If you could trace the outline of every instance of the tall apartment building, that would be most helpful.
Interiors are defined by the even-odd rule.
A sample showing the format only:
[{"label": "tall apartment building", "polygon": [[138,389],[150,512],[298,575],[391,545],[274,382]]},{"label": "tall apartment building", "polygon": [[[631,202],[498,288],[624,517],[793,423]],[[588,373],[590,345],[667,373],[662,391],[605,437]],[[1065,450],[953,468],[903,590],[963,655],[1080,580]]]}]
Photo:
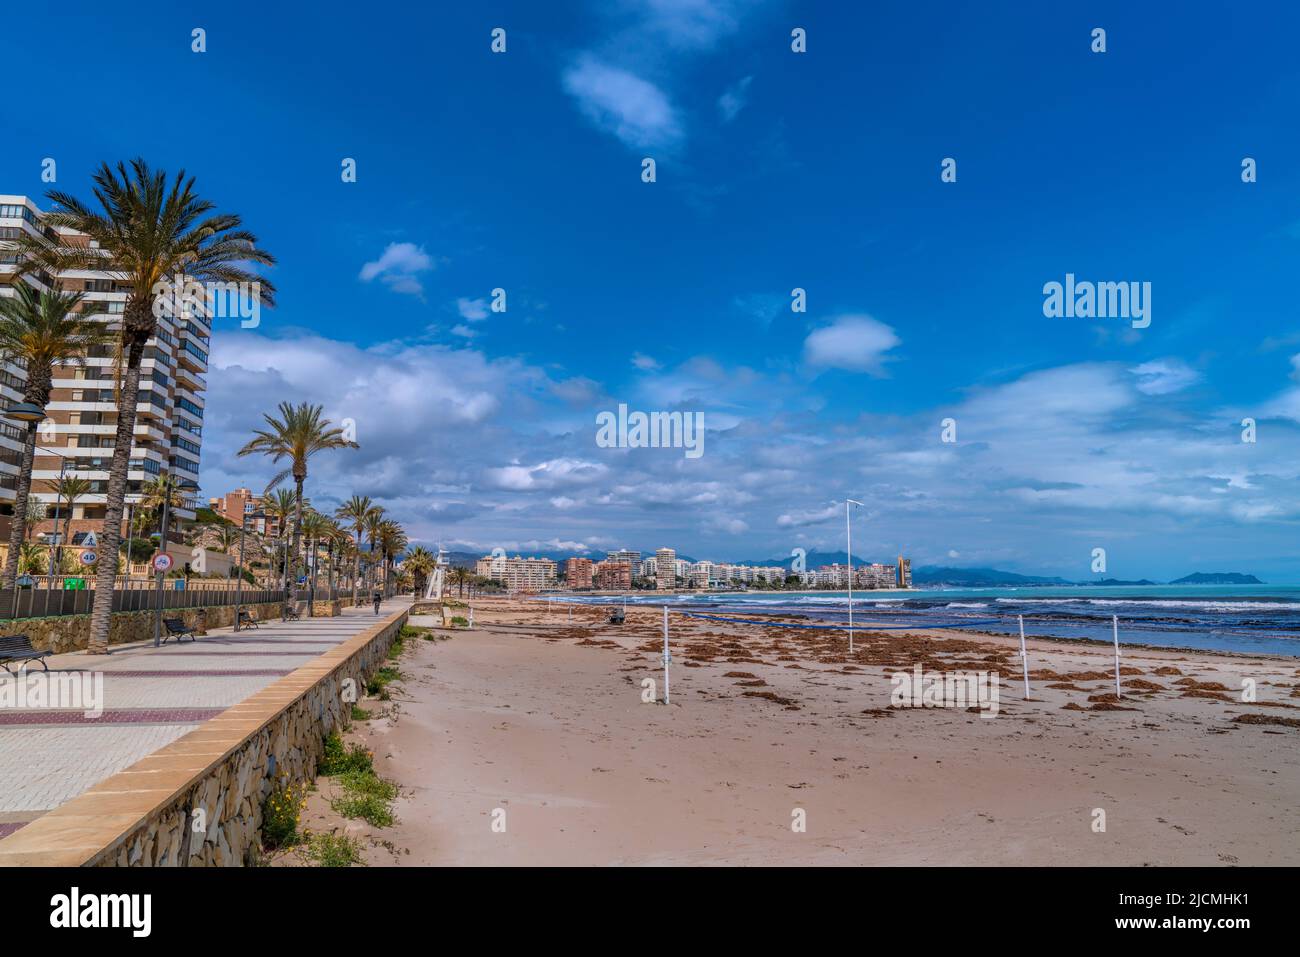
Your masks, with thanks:
[{"label": "tall apartment building", "polygon": [[513,558],[485,556],[476,562],[476,575],[500,581],[511,591],[538,591],[555,585],[557,577],[557,565],[555,561],[547,558],[525,558],[518,556]]},{"label": "tall apartment building", "polygon": [[656,588],[660,590],[672,590],[675,586],[675,582],[677,562],[675,550],[671,548],[661,548],[656,551]]},{"label": "tall apartment building", "polygon": [[714,567],[712,562],[705,560],[694,563],[690,568],[688,578],[690,586],[694,589],[705,589],[709,587]]},{"label": "tall apartment building", "polygon": [[847,588],[849,580],[849,574],[848,565],[837,563],[820,566],[818,570],[818,583],[823,587],[828,586],[839,589]]},{"label": "tall apartment building", "polygon": [[[243,524],[245,514],[254,514],[261,506],[263,497],[252,493],[248,488],[239,488],[220,497],[209,499],[209,507],[218,514],[237,525]],[[279,520],[272,516],[249,520],[247,528],[262,535],[274,538],[279,535]]]},{"label": "tall apartment building", "polygon": [[901,588],[911,588],[912,584],[911,561],[900,555],[897,560],[896,583],[896,587]]},{"label": "tall apartment building", "polygon": [[641,552],[634,550],[625,550],[611,551],[607,553],[607,559],[609,560],[625,562],[629,563],[634,569],[638,567],[641,559]]},{"label": "tall apartment building", "polygon": [[632,576],[632,565],[626,561],[617,561],[608,559],[598,563],[594,567],[594,579],[596,587],[603,590],[623,590],[630,589]]},{"label": "tall apartment building", "polygon": [[591,588],[593,584],[593,563],[590,559],[582,558],[570,558],[565,561],[565,576],[568,587],[573,589],[584,588]]},{"label": "tall apartment building", "polygon": [[875,563],[870,563],[855,567],[854,572],[855,586],[865,589],[891,589],[895,587],[897,569],[893,564]]},{"label": "tall apartment building", "polygon": [[[155,337],[149,340],[144,353],[127,485],[127,506],[139,503],[142,484],[165,473],[198,483],[199,475],[210,328],[204,316],[159,318]],[[33,497],[47,506],[47,519],[35,528],[38,535],[54,533],[54,486],[63,470],[90,481],[90,492],[73,504],[71,528],[73,542],[103,523],[117,418],[114,396],[114,345],[93,347],[83,365],[56,366],[46,423],[38,433],[31,491]],[[47,226],[37,205],[26,196],[0,194],[0,296],[12,296],[14,282],[25,282],[41,291],[82,292],[86,299],[81,310],[104,322],[113,331],[117,331],[129,292],[106,271],[72,270],[55,277],[41,270],[16,279],[16,259],[4,251],[4,241],[24,233],[65,245],[97,248],[84,235]],[[21,447],[23,431],[4,421],[0,426],[0,503],[12,504],[17,466],[14,456]],[[0,399],[6,407],[21,401],[26,371],[6,362],[0,370]],[[194,520],[197,501],[189,499],[172,513],[179,519]]]}]

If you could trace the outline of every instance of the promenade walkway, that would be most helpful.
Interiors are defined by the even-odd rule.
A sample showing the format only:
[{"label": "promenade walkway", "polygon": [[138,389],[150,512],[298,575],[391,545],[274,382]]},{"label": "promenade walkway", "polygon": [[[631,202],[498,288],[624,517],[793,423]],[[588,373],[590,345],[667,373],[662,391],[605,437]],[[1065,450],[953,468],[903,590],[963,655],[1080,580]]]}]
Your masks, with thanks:
[{"label": "promenade walkway", "polygon": [[[110,655],[63,654],[46,659],[51,672],[103,674],[103,713],[93,718],[80,708],[0,707],[0,839],[149,754],[375,623],[373,607],[346,610],[337,618],[307,618],[286,624],[275,619],[254,630],[212,629],[207,636],[178,645],[174,640],[156,649],[151,642],[113,645]],[[394,613],[410,602],[409,596],[384,602],[380,617]]]}]

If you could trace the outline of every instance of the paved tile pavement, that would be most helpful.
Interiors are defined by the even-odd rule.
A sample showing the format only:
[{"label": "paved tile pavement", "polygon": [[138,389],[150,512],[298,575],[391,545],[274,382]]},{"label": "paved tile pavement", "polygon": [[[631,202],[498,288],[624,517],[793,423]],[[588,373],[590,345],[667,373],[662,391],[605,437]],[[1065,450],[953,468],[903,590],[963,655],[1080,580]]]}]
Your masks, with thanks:
[{"label": "paved tile pavement", "polygon": [[[228,628],[216,629],[196,642],[168,643],[155,650],[151,642],[113,646],[110,656],[67,654],[47,658],[51,673],[103,675],[102,717],[88,719],[83,708],[0,707],[0,837],[80,794],[88,788],[195,728],[201,723],[375,623],[373,609],[346,609],[339,618],[304,618],[298,622],[264,624],[259,629],[234,633]],[[410,603],[409,599],[394,599],[384,604],[381,618]],[[5,705],[16,704],[12,686]],[[29,674],[41,676],[39,666]]]}]

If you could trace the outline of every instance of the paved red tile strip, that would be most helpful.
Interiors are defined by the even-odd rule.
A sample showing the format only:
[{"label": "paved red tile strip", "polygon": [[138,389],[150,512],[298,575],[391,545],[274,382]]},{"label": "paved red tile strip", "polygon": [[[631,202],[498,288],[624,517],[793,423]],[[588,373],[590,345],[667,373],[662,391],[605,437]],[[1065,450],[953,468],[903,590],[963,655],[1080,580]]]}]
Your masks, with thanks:
[{"label": "paved red tile strip", "polygon": [[315,657],[320,653],[316,651],[244,651],[240,650],[218,651],[191,651],[187,649],[183,652],[176,652],[187,657],[194,656],[208,656],[235,657],[255,655],[289,657]]},{"label": "paved red tile strip", "polygon": [[224,646],[249,643],[278,645],[285,644],[305,644],[321,646],[333,646],[341,643],[346,638],[334,639],[279,639],[268,636],[233,639],[200,638],[200,642],[204,644]]},{"label": "paved red tile strip", "polygon": [[137,670],[116,670],[104,669],[102,673],[107,677],[144,677],[148,678],[163,677],[205,677],[228,676],[284,676],[292,673],[292,669],[211,669]]},{"label": "paved red tile strip", "polygon": [[198,723],[216,716],[226,709],[219,708],[187,708],[183,709],[106,709],[97,717],[89,717],[81,710],[67,710],[0,711],[0,726],[133,724]]}]

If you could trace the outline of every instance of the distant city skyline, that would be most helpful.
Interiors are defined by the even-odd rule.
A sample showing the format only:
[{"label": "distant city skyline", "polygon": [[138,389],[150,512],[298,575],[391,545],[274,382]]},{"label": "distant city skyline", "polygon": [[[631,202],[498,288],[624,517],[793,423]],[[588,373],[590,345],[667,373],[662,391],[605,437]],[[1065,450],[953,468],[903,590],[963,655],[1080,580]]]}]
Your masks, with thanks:
[{"label": "distant city skyline", "polygon": [[[276,255],[277,304],[252,328],[213,323],[204,410],[200,499],[266,484],[266,464],[234,456],[266,413],[286,398],[323,404],[326,418],[355,421],[359,451],[313,463],[310,498],[324,512],[362,488],[406,526],[412,543],[478,552],[672,547],[725,561],[844,549],[844,498],[866,503],[853,520],[854,554],[1087,580],[1100,547],[1109,577],[1169,580],[1193,571],[1240,571],[1275,583],[1300,582],[1300,343],[1292,288],[1300,241],[1300,95],[1289,70],[1300,11],[1114,7],[1089,15],[1037,4],[1000,19],[977,7],[881,9],[754,0],[552,5],[518,3],[409,10],[399,20],[326,0],[310,16],[266,6],[250,32],[244,9],[220,7],[184,15],[158,0],[142,0],[129,20],[103,4],[61,3],[60,57],[93,63],[103,89],[150,89],[149,116],[90,108],[77,71],[50,69],[46,43],[12,44],[10,73],[41,78],[41,109],[14,112],[0,166],[0,190],[41,202],[51,187],[87,198],[94,167],[144,154],[159,168],[194,174],[201,192],[242,219]],[[690,450],[598,442],[600,419],[624,407],[704,426]],[[240,119],[195,138],[152,118],[183,115],[202,96]],[[4,15],[13,37],[48,36],[48,15],[19,4]],[[1108,52],[1092,53],[1090,30],[1106,27]],[[1050,283],[1089,298],[1066,309]],[[491,29],[508,31],[508,52],[490,52]],[[385,70],[339,71],[339,62],[383,62]],[[807,53],[790,50],[791,28],[806,29]],[[191,52],[193,27],[206,29],[206,53]],[[656,160],[655,182],[642,182],[644,158]]]}]

